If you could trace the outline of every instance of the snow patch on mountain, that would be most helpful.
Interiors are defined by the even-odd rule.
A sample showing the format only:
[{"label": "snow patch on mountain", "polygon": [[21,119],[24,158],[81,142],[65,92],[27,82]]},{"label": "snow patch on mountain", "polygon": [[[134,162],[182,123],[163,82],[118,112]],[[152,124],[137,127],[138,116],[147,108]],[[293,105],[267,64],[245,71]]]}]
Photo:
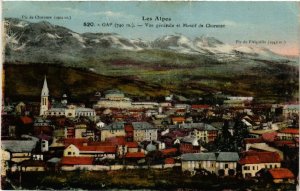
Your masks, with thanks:
[{"label": "snow patch on mountain", "polygon": [[86,43],[85,42],[84,38],[79,35],[79,34],[71,32],[69,32],[72,36],[80,42],[82,43]]},{"label": "snow patch on mountain", "polygon": [[27,24],[29,23],[22,21],[14,25],[16,27],[23,28],[29,25]]},{"label": "snow patch on mountain", "polygon": [[260,47],[241,46],[240,46],[239,47],[235,47],[234,49],[237,53],[241,53],[245,55],[244,56],[253,57],[260,58],[258,59],[276,60],[287,60],[287,58],[283,56],[277,54],[266,48]]},{"label": "snow patch on mountain", "polygon": [[84,38],[79,34],[73,32],[69,32],[74,38],[78,40],[78,42],[80,42],[82,47],[85,48],[86,48],[85,43],[84,45],[85,41]]},{"label": "snow patch on mountain", "polygon": [[100,43],[100,40],[98,39],[92,39],[91,42],[98,43]]},{"label": "snow patch on mountain", "polygon": [[51,38],[52,39],[60,39],[63,37],[61,37],[55,33],[54,35],[50,33],[46,33],[47,37]]}]

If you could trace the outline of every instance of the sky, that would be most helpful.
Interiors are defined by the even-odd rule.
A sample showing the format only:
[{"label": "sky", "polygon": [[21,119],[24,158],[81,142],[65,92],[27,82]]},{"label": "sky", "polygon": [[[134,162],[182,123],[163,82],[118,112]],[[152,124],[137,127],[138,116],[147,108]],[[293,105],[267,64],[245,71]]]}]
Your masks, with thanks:
[{"label": "sky", "polygon": [[[186,36],[192,39],[198,36],[210,36],[215,37],[223,42],[238,46],[237,41],[244,42],[251,46],[255,46],[266,47],[277,53],[288,55],[299,55],[299,46],[300,6],[299,2],[190,2],[147,2],[143,1],[137,2],[132,1],[126,2],[97,2],[93,1],[87,2],[34,2],[30,1],[22,2],[21,1],[13,2],[8,1],[3,3],[3,17],[11,17],[23,19],[32,22],[38,22],[44,20],[56,25],[64,26],[78,33],[91,32],[112,32],[117,33],[127,38],[135,39],[139,38],[147,40],[151,40],[166,35],[178,33]],[[116,28],[112,26],[103,26],[107,23],[138,24],[144,25],[146,23],[154,24],[154,28],[142,27],[130,27]],[[166,28],[156,28],[155,25],[166,23],[180,24],[182,27]],[[183,23],[190,24],[204,24],[203,28],[182,28]],[[170,21],[165,22],[157,21],[153,21],[156,16],[172,19]],[[226,26],[222,28],[205,28],[206,24],[217,25],[222,24]],[[38,16],[51,16],[51,19],[40,19],[35,17]],[[86,27],[83,23],[90,23],[94,22],[94,27]],[[142,21],[143,16],[146,18],[152,17],[152,21]],[[66,19],[53,19],[54,16],[66,17]],[[263,42],[260,44],[256,45],[248,41]],[[35,19],[28,19],[31,15]],[[267,44],[268,41],[276,44]]]}]

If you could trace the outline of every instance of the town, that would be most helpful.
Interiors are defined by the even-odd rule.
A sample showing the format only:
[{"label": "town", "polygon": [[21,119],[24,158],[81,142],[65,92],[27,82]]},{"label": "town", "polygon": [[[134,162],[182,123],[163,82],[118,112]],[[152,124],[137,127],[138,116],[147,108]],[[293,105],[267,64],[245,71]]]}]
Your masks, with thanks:
[{"label": "town", "polygon": [[[90,104],[78,103],[71,103],[67,94],[63,94],[60,99],[51,97],[51,91],[48,87],[47,77],[45,76],[41,92],[41,99],[31,103],[25,100],[17,102],[6,102],[2,109],[2,127],[1,132],[2,165],[1,176],[3,181],[8,177],[20,176],[27,172],[48,172],[57,173],[73,171],[111,172],[129,170],[142,170],[146,173],[152,169],[163,171],[167,169],[177,170],[185,176],[192,177],[229,177],[245,180],[267,181],[276,184],[282,183],[297,185],[299,154],[299,102],[291,102],[272,104],[261,104],[255,103],[255,97],[248,97],[225,95],[221,92],[214,95],[214,99],[197,98],[193,100],[177,95],[166,96],[163,100],[139,99],[130,97],[118,89],[109,89],[103,92],[96,92],[93,97],[87,99]],[[21,185],[22,178],[17,179]]]}]

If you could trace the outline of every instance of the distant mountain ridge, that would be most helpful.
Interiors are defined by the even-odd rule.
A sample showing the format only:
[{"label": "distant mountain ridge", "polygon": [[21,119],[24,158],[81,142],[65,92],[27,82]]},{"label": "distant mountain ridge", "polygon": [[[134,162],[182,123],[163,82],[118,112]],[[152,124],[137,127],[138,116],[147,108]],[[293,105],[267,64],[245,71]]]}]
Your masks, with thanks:
[{"label": "distant mountain ridge", "polygon": [[[6,35],[5,39],[7,44],[6,48],[7,52],[14,54],[6,54],[6,59],[11,61],[15,58],[22,57],[23,61],[29,59],[22,55],[25,51],[27,55],[33,58],[37,57],[31,49],[39,48],[44,50],[46,54],[49,53],[49,56],[53,56],[53,50],[62,50],[67,54],[70,52],[84,51],[84,49],[97,48],[106,48],[135,51],[158,49],[172,51],[176,53],[202,55],[214,55],[219,61],[226,60],[239,59],[241,56],[249,58],[279,61],[287,61],[288,58],[277,54],[265,48],[256,48],[244,46],[235,47],[224,43],[213,37],[208,37],[202,36],[191,39],[181,34],[166,35],[158,38],[152,41],[147,41],[140,39],[127,39],[115,33],[87,33],[79,34],[64,27],[50,24],[49,22],[43,21],[35,23],[13,18],[5,19]],[[68,55],[62,55],[60,57],[55,56],[62,61],[68,61],[69,57]],[[42,61],[38,55],[38,62]]]}]

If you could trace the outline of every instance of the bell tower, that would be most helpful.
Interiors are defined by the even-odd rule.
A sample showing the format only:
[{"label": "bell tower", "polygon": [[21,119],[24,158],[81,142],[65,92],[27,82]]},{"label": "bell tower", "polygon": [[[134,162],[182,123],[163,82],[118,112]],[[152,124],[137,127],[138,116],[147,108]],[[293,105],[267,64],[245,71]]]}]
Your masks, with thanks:
[{"label": "bell tower", "polygon": [[48,99],[49,95],[49,90],[47,84],[46,76],[45,75],[43,87],[41,92],[41,96],[40,111],[40,116],[45,115],[45,110],[46,112],[49,108],[49,103]]}]

